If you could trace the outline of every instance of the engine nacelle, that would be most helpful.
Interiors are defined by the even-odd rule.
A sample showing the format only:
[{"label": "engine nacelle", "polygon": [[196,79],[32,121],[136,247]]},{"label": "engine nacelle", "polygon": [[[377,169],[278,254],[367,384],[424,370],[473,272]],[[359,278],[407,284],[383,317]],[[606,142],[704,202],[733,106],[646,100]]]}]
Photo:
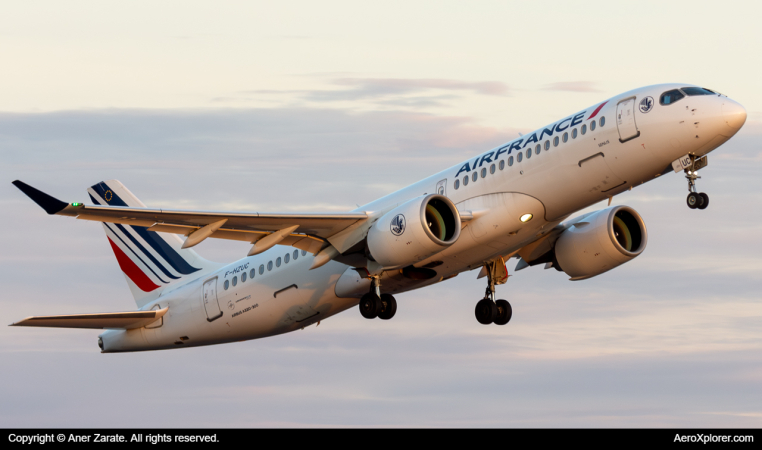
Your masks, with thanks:
[{"label": "engine nacelle", "polygon": [[461,228],[460,216],[455,205],[446,197],[435,193],[410,200],[383,215],[368,231],[367,243],[370,255],[373,259],[384,267],[391,268],[411,265],[439,252],[456,242],[460,234]]},{"label": "engine nacelle", "polygon": [[601,210],[579,218],[561,234],[555,244],[555,266],[570,276],[572,280],[581,280],[601,274],[635,258],[644,250],[647,242],[647,232],[643,220],[635,210],[626,206],[616,206]]}]

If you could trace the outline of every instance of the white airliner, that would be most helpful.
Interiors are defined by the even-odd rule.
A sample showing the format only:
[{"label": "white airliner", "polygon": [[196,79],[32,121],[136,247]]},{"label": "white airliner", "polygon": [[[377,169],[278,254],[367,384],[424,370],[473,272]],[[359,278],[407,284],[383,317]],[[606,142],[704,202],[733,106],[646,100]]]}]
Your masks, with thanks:
[{"label": "white airliner", "polygon": [[[394,294],[434,284],[479,267],[488,284],[484,298],[476,303],[475,316],[479,323],[505,325],[513,314],[506,300],[495,300],[495,285],[507,282],[506,260],[518,257],[517,270],[542,263],[566,274],[576,281],[602,274],[642,254],[647,242],[646,226],[638,213],[628,206],[614,206],[567,220],[576,211],[621,193],[673,171],[684,172],[688,182],[688,207],[702,209],[709,205],[708,195],[696,192],[697,171],[707,165],[706,154],[723,144],[745,124],[746,111],[740,104],[714,91],[682,83],[643,87],[613,97],[486,152],[345,214],[282,214],[168,210],[148,208],[117,180],[101,182],[87,189],[93,205],[62,202],[18,180],[13,183],[48,213],[101,222],[138,307],[138,311],[30,317],[12,325],[106,329],[97,340],[103,353],[191,347],[260,338],[301,329],[357,305],[364,318],[392,319],[397,309]],[[233,239],[253,244],[247,257],[231,264],[214,263],[200,257],[190,248],[208,238]]]}]

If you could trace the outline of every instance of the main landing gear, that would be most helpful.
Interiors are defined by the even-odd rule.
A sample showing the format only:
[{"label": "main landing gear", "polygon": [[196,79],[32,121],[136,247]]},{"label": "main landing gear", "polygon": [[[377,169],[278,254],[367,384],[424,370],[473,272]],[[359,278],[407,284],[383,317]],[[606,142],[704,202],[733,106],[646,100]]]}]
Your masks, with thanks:
[{"label": "main landing gear", "polygon": [[[504,283],[507,278],[507,271],[505,271],[505,266],[501,258],[499,262],[495,261],[486,264],[488,282],[488,286],[485,293],[485,297],[476,304],[475,313],[476,318],[479,323],[486,325],[493,323],[500,325],[504,325],[508,323],[512,316],[512,309],[510,303],[505,300],[499,300],[495,301],[495,285]],[[497,264],[502,264],[502,267],[497,267]]]},{"label": "main landing gear", "polygon": [[367,319],[380,318],[384,320],[389,320],[395,315],[397,308],[396,298],[389,294],[380,294],[380,281],[379,277],[371,277],[371,288],[369,292],[362,296],[359,303],[360,314]]},{"label": "main landing gear", "polygon": [[709,198],[706,193],[696,193],[696,180],[700,178],[697,174],[698,170],[706,166],[707,164],[707,157],[696,159],[694,155],[690,155],[691,159],[691,166],[685,169],[686,177],[688,184],[689,194],[686,200],[688,207],[692,209],[705,209],[709,204]]}]

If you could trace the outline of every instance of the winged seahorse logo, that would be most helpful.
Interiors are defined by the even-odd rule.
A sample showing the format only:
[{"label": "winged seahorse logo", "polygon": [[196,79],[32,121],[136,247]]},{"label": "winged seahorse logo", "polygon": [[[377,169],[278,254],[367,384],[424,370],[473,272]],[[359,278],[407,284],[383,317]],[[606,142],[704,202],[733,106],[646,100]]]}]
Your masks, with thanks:
[{"label": "winged seahorse logo", "polygon": [[405,227],[405,218],[403,214],[398,214],[392,219],[391,224],[391,231],[394,235],[398,236],[404,233]]},{"label": "winged seahorse logo", "polygon": [[648,113],[652,108],[654,104],[654,101],[652,97],[649,96],[642,99],[639,106],[641,112],[644,113]]}]

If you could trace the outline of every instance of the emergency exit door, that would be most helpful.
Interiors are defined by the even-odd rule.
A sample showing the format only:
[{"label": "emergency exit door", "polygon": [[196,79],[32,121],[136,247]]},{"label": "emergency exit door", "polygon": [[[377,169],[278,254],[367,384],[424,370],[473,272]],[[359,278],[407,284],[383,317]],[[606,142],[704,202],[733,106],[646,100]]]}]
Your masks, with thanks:
[{"label": "emergency exit door", "polygon": [[223,314],[219,306],[216,289],[217,281],[217,276],[204,282],[203,291],[203,302],[206,312],[208,321],[210,322],[222,316]]}]

